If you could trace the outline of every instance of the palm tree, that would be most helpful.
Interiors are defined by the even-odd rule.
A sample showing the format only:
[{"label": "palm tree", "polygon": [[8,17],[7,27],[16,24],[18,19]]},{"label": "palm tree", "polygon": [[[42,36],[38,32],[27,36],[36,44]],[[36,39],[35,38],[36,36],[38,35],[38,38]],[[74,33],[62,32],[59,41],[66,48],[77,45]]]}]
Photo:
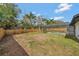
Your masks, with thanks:
[{"label": "palm tree", "polygon": [[52,24],[54,24],[54,19],[47,19],[46,22],[47,25]]},{"label": "palm tree", "polygon": [[32,29],[33,27],[33,22],[32,22],[36,17],[31,11],[30,13],[25,15],[24,18],[24,22],[29,24],[31,27]]}]

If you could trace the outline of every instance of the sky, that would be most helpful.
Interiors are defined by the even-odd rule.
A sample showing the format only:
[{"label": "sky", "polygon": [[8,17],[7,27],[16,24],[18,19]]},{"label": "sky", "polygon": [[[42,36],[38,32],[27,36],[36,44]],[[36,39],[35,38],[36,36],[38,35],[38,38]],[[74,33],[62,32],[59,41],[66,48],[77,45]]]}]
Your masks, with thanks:
[{"label": "sky", "polygon": [[21,16],[18,18],[22,19],[24,15],[30,12],[31,12],[37,15],[40,15],[46,18],[53,18],[55,20],[61,20],[67,22],[71,22],[72,19],[74,15],[79,13],[79,7],[78,9],[79,5],[78,3],[19,3],[17,4],[18,6],[21,10],[21,12],[19,16]]}]

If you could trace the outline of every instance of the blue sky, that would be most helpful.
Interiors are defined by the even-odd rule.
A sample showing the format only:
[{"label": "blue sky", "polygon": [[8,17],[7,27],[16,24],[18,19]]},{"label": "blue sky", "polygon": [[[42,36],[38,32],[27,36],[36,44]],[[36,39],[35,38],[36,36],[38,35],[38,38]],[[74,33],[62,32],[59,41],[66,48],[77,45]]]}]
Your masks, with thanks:
[{"label": "blue sky", "polygon": [[44,17],[48,18],[52,18],[56,20],[64,20],[62,21],[70,22],[72,19],[73,15],[78,14],[79,12],[79,7],[78,9],[79,5],[78,3],[19,3],[17,4],[18,6],[21,10],[20,18],[24,17],[22,16],[30,12],[32,12],[36,14],[37,15],[42,15]]}]

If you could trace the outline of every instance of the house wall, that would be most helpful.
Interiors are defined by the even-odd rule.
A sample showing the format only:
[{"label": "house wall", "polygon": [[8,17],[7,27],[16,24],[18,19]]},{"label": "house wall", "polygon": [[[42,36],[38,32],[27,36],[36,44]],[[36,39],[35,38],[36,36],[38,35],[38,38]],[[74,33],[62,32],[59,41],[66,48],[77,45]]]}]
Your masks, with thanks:
[{"label": "house wall", "polygon": [[75,35],[77,38],[78,40],[79,38],[79,23],[78,21],[75,25]]},{"label": "house wall", "polygon": [[67,33],[65,34],[72,36],[74,36],[74,26],[68,26],[67,29]]}]

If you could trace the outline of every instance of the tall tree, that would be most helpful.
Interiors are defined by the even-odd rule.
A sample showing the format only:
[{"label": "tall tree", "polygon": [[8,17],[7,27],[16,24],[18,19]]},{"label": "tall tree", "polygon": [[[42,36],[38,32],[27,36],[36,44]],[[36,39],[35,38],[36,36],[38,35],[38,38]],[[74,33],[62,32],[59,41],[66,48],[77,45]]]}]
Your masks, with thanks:
[{"label": "tall tree", "polygon": [[2,26],[1,24],[2,27],[7,28],[15,27],[16,25],[16,19],[19,13],[20,13],[20,9],[16,6],[18,5],[7,3],[3,3],[5,4],[0,5],[0,19],[3,24]]},{"label": "tall tree", "polygon": [[33,27],[33,21],[34,21],[36,17],[31,11],[30,13],[25,15],[24,18],[24,23],[25,23],[31,26],[32,29]]},{"label": "tall tree", "polygon": [[47,26],[49,24],[54,24],[54,19],[47,19],[46,22]]}]

